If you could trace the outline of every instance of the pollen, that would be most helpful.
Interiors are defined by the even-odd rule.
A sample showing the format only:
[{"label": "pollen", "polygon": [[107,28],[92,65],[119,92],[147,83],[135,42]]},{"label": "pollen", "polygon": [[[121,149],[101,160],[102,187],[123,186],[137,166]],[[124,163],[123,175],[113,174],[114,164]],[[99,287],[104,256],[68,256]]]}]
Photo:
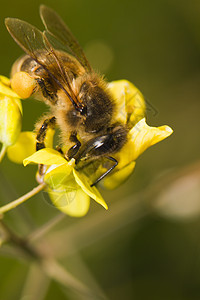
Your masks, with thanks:
[{"label": "pollen", "polygon": [[20,71],[20,72],[15,73],[11,81],[11,86],[12,88],[20,97],[21,98],[25,99],[30,97],[32,94],[36,86],[36,82],[28,73]]}]

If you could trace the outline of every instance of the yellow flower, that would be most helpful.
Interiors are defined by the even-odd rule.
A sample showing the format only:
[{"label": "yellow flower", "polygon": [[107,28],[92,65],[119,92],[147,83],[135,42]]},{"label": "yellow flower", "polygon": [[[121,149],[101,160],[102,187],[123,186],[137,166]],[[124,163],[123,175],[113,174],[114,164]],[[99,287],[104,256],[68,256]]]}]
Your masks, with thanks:
[{"label": "yellow flower", "polygon": [[135,161],[138,157],[140,155],[148,148],[153,145],[161,141],[171,135],[173,131],[169,126],[151,127],[146,124],[145,118],[143,118],[129,131],[128,136],[128,141],[119,153],[113,155],[114,158],[118,160],[118,165],[111,174],[110,174],[102,180],[101,185],[105,188],[110,189],[114,189],[126,180],[133,171],[135,167]]},{"label": "yellow flower", "polygon": [[0,76],[0,141],[3,145],[2,147],[0,161],[3,155],[3,154],[9,146],[13,145],[16,141],[17,140],[21,130],[22,120],[22,109],[21,102],[18,95],[10,88],[10,80],[4,76]]},{"label": "yellow flower", "polygon": [[[117,110],[116,119],[122,123],[128,126],[129,129],[127,142],[121,150],[117,153],[112,155],[118,162],[117,167],[100,182],[101,187],[108,189],[114,189],[124,182],[130,175],[133,171],[135,167],[135,161],[146,149],[171,135],[173,131],[169,126],[151,127],[146,124],[145,115],[146,105],[142,94],[133,84],[126,80],[120,80],[109,83],[109,89],[116,100]],[[100,165],[98,171],[95,172],[102,175],[107,170]]]},{"label": "yellow flower", "polygon": [[96,187],[91,187],[92,181],[91,183],[90,178],[86,177],[83,173],[77,171],[75,167],[75,160],[73,159],[69,162],[57,151],[53,149],[49,148],[45,148],[36,152],[32,155],[24,160],[24,164],[25,166],[30,163],[43,164],[49,167],[46,172],[44,176],[43,180],[47,185],[47,191],[49,194],[51,200],[56,207],[63,212],[69,215],[78,217],[86,214],[89,208],[90,198],[94,199],[97,203],[101,204],[106,210],[108,208],[106,204]]},{"label": "yellow flower", "polygon": [[[108,170],[108,161],[103,157],[89,163],[79,162],[76,166],[74,159],[68,162],[60,153],[52,148],[52,135],[50,141],[47,147],[34,153],[33,149],[28,152],[22,150],[23,144],[27,138],[33,139],[30,133],[26,133],[25,137],[21,132],[21,139],[15,145],[11,147],[12,150],[9,154],[12,160],[12,156],[15,152],[15,160],[17,160],[17,153],[21,152],[18,162],[21,162],[26,153],[30,156],[23,161],[25,165],[32,163],[47,165],[47,170],[42,180],[47,184],[47,191],[54,205],[63,212],[73,216],[82,216],[86,214],[89,208],[90,197],[107,209],[107,205],[95,186],[91,186],[98,178]],[[126,125],[128,129],[128,135],[127,142],[120,151],[111,155],[119,162],[113,171],[100,181],[100,185],[105,188],[112,189],[117,187],[127,179],[133,171],[135,167],[135,161],[146,149],[171,135],[173,131],[169,126],[151,127],[146,124],[145,115],[146,106],[145,101],[140,91],[131,83],[125,80],[110,82],[108,86],[116,104],[115,120]],[[32,143],[26,142],[30,145]]]}]

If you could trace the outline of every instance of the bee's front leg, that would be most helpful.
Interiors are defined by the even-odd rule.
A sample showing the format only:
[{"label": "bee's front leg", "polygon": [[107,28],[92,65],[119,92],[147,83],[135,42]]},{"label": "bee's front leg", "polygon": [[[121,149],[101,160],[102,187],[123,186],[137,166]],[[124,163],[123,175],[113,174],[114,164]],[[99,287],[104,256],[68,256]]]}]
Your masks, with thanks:
[{"label": "bee's front leg", "polygon": [[44,120],[41,126],[38,131],[36,139],[37,143],[36,141],[36,151],[40,150],[41,149],[45,148],[45,146],[44,142],[48,128],[50,128],[54,129],[56,124],[56,119],[54,116],[50,118]]},{"label": "bee's front leg", "polygon": [[[55,128],[56,123],[56,119],[54,116],[50,118],[44,120],[41,126],[38,131],[36,139],[36,151],[40,150],[41,149],[45,148],[45,144],[44,142],[48,128]],[[45,168],[43,164],[39,164],[38,168],[39,174],[40,176],[44,175],[45,172]]]},{"label": "bee's front leg", "polygon": [[70,136],[70,141],[76,143],[68,150],[67,155],[67,157],[69,160],[73,158],[74,156],[75,158],[75,156],[79,150],[81,146],[81,142],[79,141],[77,137],[77,133],[76,132],[72,132]]}]

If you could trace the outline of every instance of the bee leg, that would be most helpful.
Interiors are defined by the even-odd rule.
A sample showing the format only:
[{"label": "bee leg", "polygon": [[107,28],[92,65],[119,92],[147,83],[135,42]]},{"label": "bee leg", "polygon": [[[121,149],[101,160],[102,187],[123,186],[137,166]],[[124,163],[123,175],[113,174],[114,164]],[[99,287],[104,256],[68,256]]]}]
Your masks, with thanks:
[{"label": "bee leg", "polygon": [[76,132],[72,132],[70,136],[70,141],[75,143],[75,145],[74,145],[69,149],[67,153],[67,157],[69,160],[73,158],[77,153],[81,146],[81,142],[79,141],[77,137],[77,133]]},{"label": "bee leg", "polygon": [[[40,126],[39,130],[37,134],[36,141],[36,151],[40,150],[41,149],[45,148],[45,146],[44,142],[46,135],[48,127],[49,128],[54,128],[56,123],[56,118],[54,117],[50,117],[52,118],[46,119],[44,120],[41,127]],[[45,166],[43,164],[39,164],[38,167],[38,171],[40,176],[44,175],[46,170]]]},{"label": "bee leg", "polygon": [[54,128],[56,123],[56,118],[54,117],[50,117],[52,118],[46,119],[44,120],[41,127],[40,127],[38,132],[37,134],[36,141],[37,139],[36,146],[36,151],[40,150],[41,149],[45,148],[44,139],[45,141],[46,133],[48,128]]},{"label": "bee leg", "polygon": [[57,145],[56,148],[56,150],[62,154],[63,156],[64,154],[61,147]]},{"label": "bee leg", "polygon": [[114,162],[114,165],[111,167],[103,174],[92,184],[91,183],[91,187],[92,187],[102,180],[104,178],[118,165],[118,161],[114,158],[109,156],[104,157],[113,162]]}]

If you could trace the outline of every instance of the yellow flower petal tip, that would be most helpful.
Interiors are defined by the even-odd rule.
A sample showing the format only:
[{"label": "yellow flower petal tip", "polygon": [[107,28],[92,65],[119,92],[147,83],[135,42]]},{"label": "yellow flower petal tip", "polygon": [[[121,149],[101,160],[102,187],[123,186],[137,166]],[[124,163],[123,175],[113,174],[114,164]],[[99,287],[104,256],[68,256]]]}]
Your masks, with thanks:
[{"label": "yellow flower petal tip", "polygon": [[25,166],[31,163],[41,164],[48,165],[59,165],[64,164],[67,162],[61,154],[57,151],[53,149],[49,148],[45,148],[36,152],[32,155],[23,160],[23,162],[24,166]]},{"label": "yellow flower petal tip", "polygon": [[164,125],[158,128],[161,128],[159,129],[165,131],[166,133],[166,137],[170,136],[173,132],[173,129],[170,127],[166,125]]},{"label": "yellow flower petal tip", "polygon": [[122,150],[126,149],[127,147],[131,149],[130,158],[130,160],[136,160],[139,155],[140,155],[148,148],[170,136],[173,132],[173,131],[170,127],[166,125],[158,127],[152,127],[146,124],[146,122],[145,118],[142,118],[129,132],[128,142]]}]

